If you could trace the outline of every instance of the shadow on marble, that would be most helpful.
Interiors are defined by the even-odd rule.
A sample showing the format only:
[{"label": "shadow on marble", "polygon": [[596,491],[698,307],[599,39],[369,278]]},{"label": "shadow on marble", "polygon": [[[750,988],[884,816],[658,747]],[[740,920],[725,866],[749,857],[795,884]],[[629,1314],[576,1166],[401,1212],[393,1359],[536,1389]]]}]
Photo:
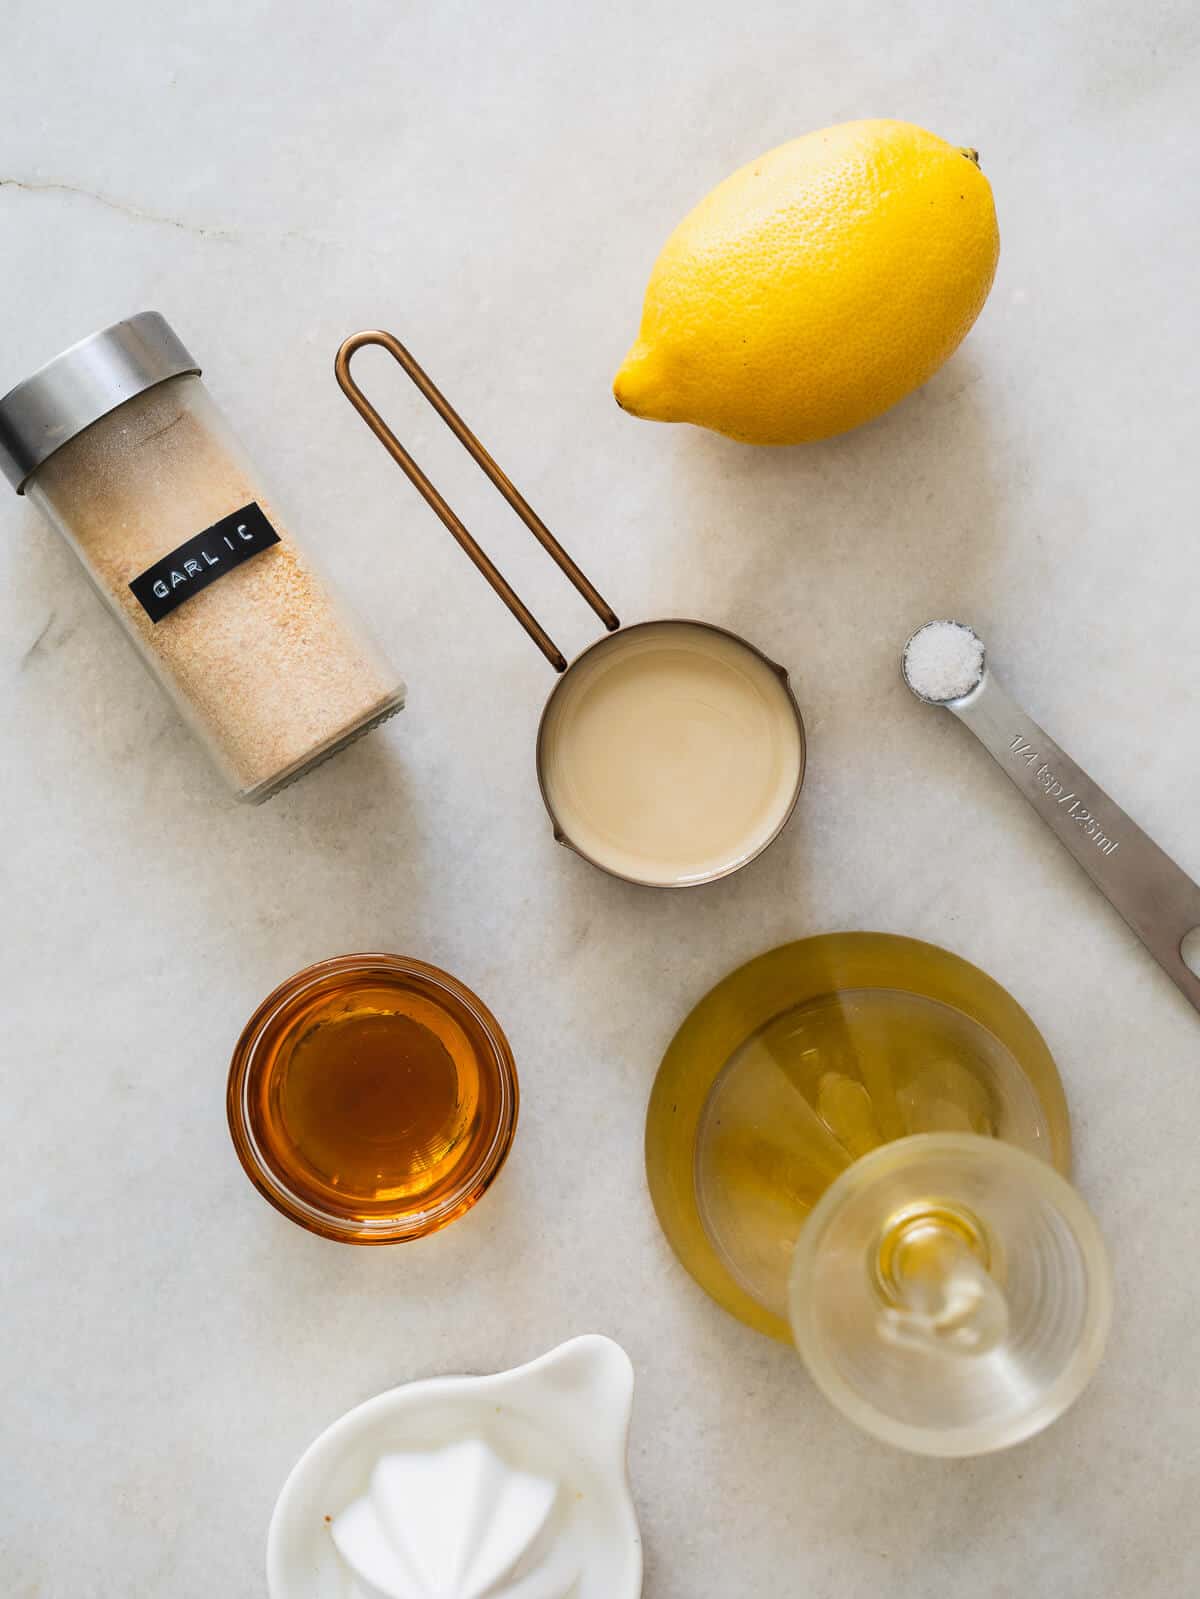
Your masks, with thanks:
[{"label": "shadow on marble", "polygon": [[992,404],[985,368],[968,349],[951,360],[928,384],[877,420],[841,437],[808,445],[770,449],[748,447],[696,428],[680,428],[681,442],[672,488],[691,543],[716,558],[734,528],[743,553],[728,579],[728,614],[747,630],[756,616],[770,613],[772,597],[801,575],[811,588],[797,598],[796,619],[803,644],[804,601],[815,596],[817,615],[823,611],[818,585],[843,609],[848,640],[852,640],[857,610],[869,596],[872,603],[930,570],[955,588],[986,589],[988,573],[1005,540],[1003,489],[994,467]]}]

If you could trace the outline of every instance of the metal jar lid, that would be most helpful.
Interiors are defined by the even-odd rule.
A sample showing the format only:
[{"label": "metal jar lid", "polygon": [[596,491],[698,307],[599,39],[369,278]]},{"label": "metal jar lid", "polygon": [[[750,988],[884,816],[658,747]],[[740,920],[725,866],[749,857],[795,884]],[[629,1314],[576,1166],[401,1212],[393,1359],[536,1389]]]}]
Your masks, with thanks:
[{"label": "metal jar lid", "polygon": [[201,368],[160,313],[143,312],[95,333],[66,350],[0,399],[0,470],[19,494],[29,478],[48,458],[75,436],[132,398],[173,377],[200,373]]}]

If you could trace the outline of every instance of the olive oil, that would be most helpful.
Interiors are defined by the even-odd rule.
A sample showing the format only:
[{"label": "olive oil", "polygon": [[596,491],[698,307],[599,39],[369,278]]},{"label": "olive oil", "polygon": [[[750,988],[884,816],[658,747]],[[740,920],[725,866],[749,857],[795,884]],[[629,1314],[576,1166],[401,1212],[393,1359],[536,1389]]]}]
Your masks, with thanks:
[{"label": "olive oil", "polygon": [[1039,1034],[1010,996],[983,973],[943,950],[911,940],[864,932],[810,939],[772,951],[734,972],[697,1006],[666,1053],[651,1100],[647,1123],[647,1165],[651,1189],[663,1228],[689,1271],[727,1308],[761,1330],[787,1337],[788,1282],[793,1254],[806,1218],[829,1186],[856,1161],[894,1140],[918,1133],[953,1132],[1000,1138],[1064,1168],[1069,1164],[1069,1129],[1060,1082]]},{"label": "olive oil", "polygon": [[701,1125],[696,1157],[696,1183],[702,1218],[715,1247],[747,1290],[780,1314],[784,1310],[791,1255],[805,1217],[830,1183],[855,1160],[893,1139],[924,1132],[964,1132],[1003,1137],[1031,1151],[1048,1147],[1048,1127],[1026,1078],[999,1043],[956,1011],[924,997],[881,990],[858,990],[823,997],[785,1013],[749,1038],[712,1086]]}]

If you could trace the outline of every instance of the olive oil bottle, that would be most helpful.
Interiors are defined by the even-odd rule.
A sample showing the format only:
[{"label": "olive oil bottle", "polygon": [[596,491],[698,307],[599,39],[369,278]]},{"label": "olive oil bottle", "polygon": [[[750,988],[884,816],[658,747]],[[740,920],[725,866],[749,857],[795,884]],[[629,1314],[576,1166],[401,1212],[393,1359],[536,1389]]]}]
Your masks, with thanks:
[{"label": "olive oil bottle", "polygon": [[858,1160],[894,1140],[922,1133],[970,1133],[1009,1142],[1067,1172],[1070,1160],[1069,1122],[1060,1080],[1040,1033],[1010,995],[984,973],[943,949],[892,935],[855,932],[805,940],[767,953],[732,974],[698,1004],[666,1051],[648,1112],[646,1152],[650,1187],[663,1228],[682,1262],[715,1299],[752,1326],[787,1340],[788,1281],[792,1260],[806,1218],[829,1186]]}]

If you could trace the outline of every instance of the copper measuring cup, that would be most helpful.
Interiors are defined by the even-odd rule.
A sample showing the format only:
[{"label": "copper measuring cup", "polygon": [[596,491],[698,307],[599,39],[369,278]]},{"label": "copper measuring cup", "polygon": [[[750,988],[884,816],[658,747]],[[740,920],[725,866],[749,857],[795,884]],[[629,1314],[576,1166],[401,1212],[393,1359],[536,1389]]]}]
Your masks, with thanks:
[{"label": "copper measuring cup", "polygon": [[[368,329],[345,339],[336,356],[335,375],[347,398],[560,676],[543,709],[537,737],[537,776],[556,839],[608,874],[645,886],[679,887],[714,881],[749,863],[778,837],[796,805],[806,768],[803,718],[784,669],[739,635],[706,622],[670,617],[621,628],[619,618],[404,346],[388,332]],[[571,662],[567,659],[363,393],[350,372],[352,356],[369,344],[387,350],[608,630]],[[711,822],[734,792],[748,819],[739,828],[731,822],[728,845],[695,848],[694,858],[687,857],[693,836],[716,834]],[[680,785],[683,754],[714,755],[713,735],[719,721],[720,759],[709,760],[703,784]],[[618,790],[617,820],[597,809],[587,788]],[[655,780],[654,760],[669,768],[672,755],[680,756],[661,783]],[[644,725],[660,702],[671,709],[658,724]],[[651,682],[659,672],[669,675],[670,688]],[[621,784],[632,773],[639,782]]]}]

